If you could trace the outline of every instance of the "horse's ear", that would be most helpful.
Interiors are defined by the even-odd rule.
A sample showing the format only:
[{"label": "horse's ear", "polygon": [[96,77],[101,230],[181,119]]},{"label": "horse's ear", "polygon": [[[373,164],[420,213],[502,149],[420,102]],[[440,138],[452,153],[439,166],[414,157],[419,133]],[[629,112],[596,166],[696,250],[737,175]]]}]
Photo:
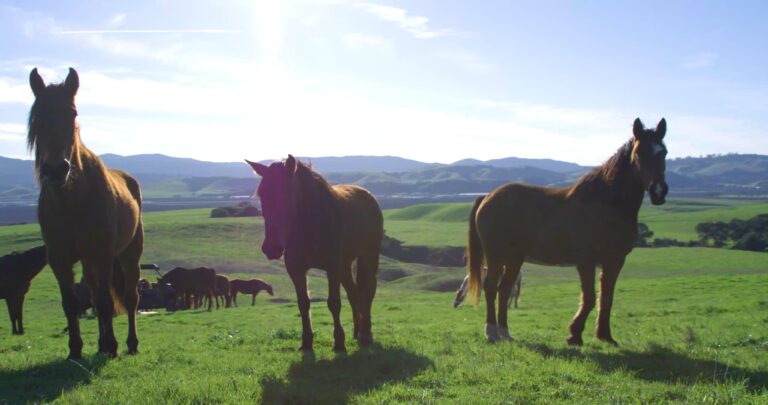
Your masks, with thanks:
[{"label": "horse's ear", "polygon": [[659,139],[663,139],[665,135],[667,130],[667,126],[666,121],[663,117],[658,124],[656,128],[655,132]]},{"label": "horse's ear", "polygon": [[252,162],[246,159],[245,158],[245,162],[251,166],[254,172],[258,175],[262,177],[266,174],[268,167],[262,164],[256,162]]},{"label": "horse's ear", "polygon": [[636,139],[639,139],[644,133],[645,129],[644,125],[640,119],[641,118],[636,118],[633,124],[633,134]]},{"label": "horse's ear", "polygon": [[291,175],[295,172],[297,168],[297,164],[296,160],[293,156],[289,154],[287,160],[286,158],[285,166],[289,174]]},{"label": "horse's ear", "polygon": [[66,78],[64,83],[64,87],[70,92],[73,97],[75,96],[78,90],[79,86],[79,77],[75,69],[70,67],[69,72]]},{"label": "horse's ear", "polygon": [[38,97],[45,88],[45,84],[42,78],[39,74],[37,68],[33,68],[31,72],[29,78],[30,86],[32,90],[35,97]]}]

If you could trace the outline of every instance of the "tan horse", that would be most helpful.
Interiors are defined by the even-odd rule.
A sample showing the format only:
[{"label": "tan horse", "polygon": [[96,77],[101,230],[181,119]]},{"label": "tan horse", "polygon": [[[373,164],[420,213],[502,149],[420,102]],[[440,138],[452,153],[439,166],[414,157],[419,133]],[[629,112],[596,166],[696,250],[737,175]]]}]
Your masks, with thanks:
[{"label": "tan horse", "polygon": [[568,343],[580,345],[586,318],[595,305],[595,266],[601,263],[599,312],[596,332],[599,339],[615,344],[609,322],[615,283],[637,236],[637,217],[646,189],[649,193],[653,204],[663,204],[668,190],[665,180],[665,157],[667,152],[663,140],[666,130],[666,121],[662,118],[655,130],[645,129],[641,121],[636,118],[633,128],[634,136],[607,161],[584,176],[571,187],[557,189],[515,184],[501,186],[488,195],[477,199],[470,215],[467,255],[471,294],[476,302],[479,298],[483,261],[488,267],[483,286],[487,305],[486,336],[489,341],[512,339],[508,331],[506,305],[499,306],[497,323],[495,304],[497,290],[501,303],[507,302],[521,265],[526,261],[555,265],[576,265],[581,279],[582,293],[580,307],[570,325]]},{"label": "tan horse", "polygon": [[75,294],[73,265],[81,260],[86,281],[91,290],[99,321],[98,351],[113,357],[117,356],[117,343],[113,331],[112,320],[115,310],[128,309],[128,353],[137,353],[136,311],[138,299],[139,262],[143,249],[143,231],[141,217],[141,198],[139,186],[135,179],[122,171],[107,169],[99,158],[82,144],[76,117],[75,96],[79,86],[79,77],[72,67],[63,84],[46,86],[35,67],[30,74],[30,85],[36,98],[29,114],[28,147],[35,150],[35,168],[41,186],[38,210],[38,216],[43,238],[48,249],[49,263],[56,276],[62,297],[62,305],[68,321],[70,358],[80,358],[83,345],[78,322],[78,301]]},{"label": "tan horse", "polygon": [[[278,260],[284,253],[286,269],[294,285],[302,320],[302,343],[300,350],[311,351],[313,342],[306,274],[311,267],[327,271],[329,291],[327,304],[334,321],[334,351],[345,351],[345,336],[340,320],[340,284],[344,286],[352,309],[354,324],[354,336],[362,346],[373,342],[371,327],[371,308],[377,285],[377,275],[383,230],[383,216],[375,199],[367,190],[351,185],[330,185],[318,174],[289,155],[285,162],[274,163],[269,166],[247,161],[262,180],[257,191],[261,201],[265,226],[265,239],[261,249],[270,260]],[[353,280],[352,265],[356,261],[356,280]]]}]

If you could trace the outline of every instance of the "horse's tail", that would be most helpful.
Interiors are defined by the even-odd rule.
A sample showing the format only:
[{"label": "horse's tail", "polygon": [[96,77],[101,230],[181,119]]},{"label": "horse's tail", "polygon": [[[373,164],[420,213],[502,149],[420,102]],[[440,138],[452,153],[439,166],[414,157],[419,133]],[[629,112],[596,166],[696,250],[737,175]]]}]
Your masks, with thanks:
[{"label": "horse's tail", "polygon": [[113,264],[112,287],[110,292],[112,297],[114,310],[114,314],[119,315],[127,313],[125,306],[126,284],[122,267],[118,259],[115,257]]},{"label": "horse's tail", "polygon": [[469,278],[469,292],[468,294],[475,305],[479,302],[482,280],[483,250],[476,226],[476,215],[480,205],[486,196],[482,196],[477,198],[470,213],[469,219],[468,242],[466,250],[466,255]]}]

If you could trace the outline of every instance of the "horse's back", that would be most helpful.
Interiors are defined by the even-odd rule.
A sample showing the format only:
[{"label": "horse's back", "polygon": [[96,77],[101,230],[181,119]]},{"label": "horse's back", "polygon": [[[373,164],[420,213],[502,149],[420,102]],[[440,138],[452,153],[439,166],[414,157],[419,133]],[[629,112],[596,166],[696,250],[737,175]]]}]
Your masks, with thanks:
[{"label": "horse's back", "polygon": [[477,212],[477,227],[484,249],[521,255],[530,259],[552,264],[576,264],[582,261],[597,260],[607,254],[628,254],[634,239],[632,229],[633,225],[623,219],[615,209],[604,203],[579,200],[568,196],[569,189],[538,187],[518,184],[509,184],[500,187],[486,197]]},{"label": "horse's back", "polygon": [[337,194],[337,199],[341,208],[340,213],[343,223],[343,239],[344,246],[355,246],[354,252],[350,251],[350,255],[355,257],[374,250],[378,254],[383,234],[383,216],[377,201],[370,192],[361,187],[353,185],[338,185],[333,187]]},{"label": "horse's back", "polygon": [[[130,196],[141,209],[141,193],[140,186],[137,180],[125,171],[118,169],[110,168],[107,169],[110,176],[118,187],[124,187],[128,191],[128,195],[124,196],[126,197]],[[118,189],[118,194],[122,191]]]}]

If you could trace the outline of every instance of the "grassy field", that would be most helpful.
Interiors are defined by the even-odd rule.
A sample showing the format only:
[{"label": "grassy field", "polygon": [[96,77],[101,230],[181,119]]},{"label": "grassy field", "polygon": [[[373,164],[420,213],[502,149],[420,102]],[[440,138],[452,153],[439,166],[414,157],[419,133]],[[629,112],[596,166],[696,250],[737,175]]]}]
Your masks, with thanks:
[{"label": "grassy field", "polygon": [[[647,202],[642,206],[638,221],[645,223],[653,231],[656,238],[671,238],[683,241],[699,239],[694,229],[698,223],[712,221],[729,221],[734,218],[747,219],[759,214],[768,213],[768,202],[761,200],[670,199],[664,205],[654,206]],[[387,234],[412,245],[435,246],[466,246],[467,219],[471,208],[471,203],[438,203],[420,205],[387,211],[385,215]]]},{"label": "grassy field", "polygon": [[[256,305],[210,312],[197,310],[141,316],[139,320],[140,355],[125,356],[125,316],[115,318],[121,357],[110,361],[96,354],[97,327],[95,319],[83,319],[84,359],[78,363],[66,361],[67,339],[62,330],[65,323],[53,274],[46,269],[34,281],[24,309],[26,336],[11,336],[8,318],[0,319],[0,403],[52,402],[69,403],[469,403],[635,403],[640,402],[767,403],[768,393],[768,254],[701,248],[636,249],[631,255],[618,283],[613,315],[614,337],[622,344],[617,348],[598,342],[592,335],[595,313],[590,318],[583,348],[565,346],[566,327],[578,304],[579,287],[574,269],[527,266],[520,309],[511,311],[510,322],[515,342],[491,345],[483,341],[484,308],[451,308],[452,293],[442,292],[463,275],[464,269],[428,267],[382,259],[382,279],[374,307],[374,333],[378,344],[370,350],[361,349],[348,337],[348,355],[332,354],[332,322],[324,302],[313,302],[315,355],[296,353],[300,338],[300,323],[291,287],[280,263],[268,263],[259,251],[263,229],[259,218],[209,219],[207,209],[146,214],[147,242],[144,261],[160,263],[165,270],[176,264],[209,264],[230,274],[262,277],[274,283],[278,303],[259,295]],[[388,233],[412,243],[397,227],[412,220],[425,227],[417,235],[439,238],[458,229],[463,241],[465,204],[388,211],[385,215]],[[36,225],[0,227],[0,254],[39,244],[39,231]],[[314,272],[309,282],[313,297],[320,299],[326,294],[325,276]],[[737,211],[743,208],[729,203],[728,207],[664,213],[669,216],[704,215],[706,210]],[[341,309],[347,333],[352,334],[347,304]],[[426,227],[431,222],[448,228]]]}]

